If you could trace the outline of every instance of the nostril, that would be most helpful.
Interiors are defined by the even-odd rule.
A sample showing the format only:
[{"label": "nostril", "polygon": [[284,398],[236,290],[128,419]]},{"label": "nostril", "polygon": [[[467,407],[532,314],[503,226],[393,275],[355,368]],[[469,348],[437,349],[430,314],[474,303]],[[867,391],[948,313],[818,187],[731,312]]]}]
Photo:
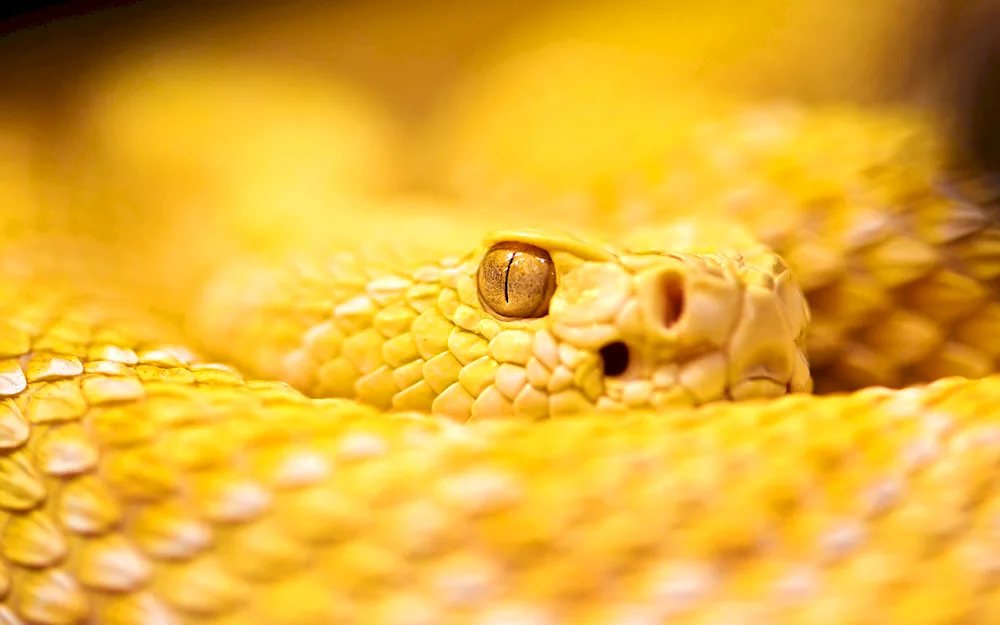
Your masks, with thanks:
[{"label": "nostril", "polygon": [[685,288],[683,275],[674,271],[669,271],[661,274],[658,292],[661,299],[662,322],[667,329],[672,328],[683,316],[685,308]]},{"label": "nostril", "polygon": [[628,368],[630,356],[628,346],[619,340],[608,344],[601,348],[599,353],[603,361],[603,367],[604,375],[610,377],[618,376],[624,373]]}]

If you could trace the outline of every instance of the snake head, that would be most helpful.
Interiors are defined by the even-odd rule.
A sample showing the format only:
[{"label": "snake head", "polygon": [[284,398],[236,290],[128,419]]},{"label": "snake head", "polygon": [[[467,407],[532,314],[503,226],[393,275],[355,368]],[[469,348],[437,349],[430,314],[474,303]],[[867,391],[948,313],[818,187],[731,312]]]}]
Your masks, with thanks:
[{"label": "snake head", "polygon": [[[809,315],[803,295],[780,258],[754,243],[741,251],[716,247],[715,253],[667,252],[646,244],[630,252],[589,243],[572,236],[527,230],[491,233],[478,255],[477,292],[482,312],[496,321],[500,331],[489,339],[489,356],[497,362],[491,385],[484,388],[476,401],[489,401],[488,413],[541,417],[589,409],[662,408],[673,405],[697,405],[717,400],[771,397],[812,388],[803,346]],[[676,230],[663,240],[679,242]],[[511,311],[522,313],[522,318],[511,318]],[[677,249],[694,249],[685,243]]]},{"label": "snake head", "polygon": [[215,287],[202,310],[203,336],[213,337],[215,352],[245,359],[240,363],[253,373],[283,379],[312,396],[353,398],[387,410],[432,412],[461,420],[506,417],[534,419],[584,411],[691,405],[811,390],[811,380],[803,349],[809,314],[802,293],[781,259],[751,239],[719,238],[720,227],[709,233],[679,229],[649,230],[622,249],[551,231],[521,229],[493,232],[459,255],[341,254],[323,262],[231,274]]}]

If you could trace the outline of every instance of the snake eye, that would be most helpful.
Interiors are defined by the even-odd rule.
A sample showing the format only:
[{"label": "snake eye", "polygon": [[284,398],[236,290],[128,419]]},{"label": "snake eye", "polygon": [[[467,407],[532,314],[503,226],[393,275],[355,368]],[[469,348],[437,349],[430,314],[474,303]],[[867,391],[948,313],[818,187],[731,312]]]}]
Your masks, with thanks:
[{"label": "snake eye", "polygon": [[478,285],[481,299],[490,310],[500,316],[512,318],[526,318],[539,317],[547,314],[549,302],[555,289],[556,281],[555,268],[549,253],[537,247],[517,242],[501,242],[490,248],[482,260],[478,274]]}]

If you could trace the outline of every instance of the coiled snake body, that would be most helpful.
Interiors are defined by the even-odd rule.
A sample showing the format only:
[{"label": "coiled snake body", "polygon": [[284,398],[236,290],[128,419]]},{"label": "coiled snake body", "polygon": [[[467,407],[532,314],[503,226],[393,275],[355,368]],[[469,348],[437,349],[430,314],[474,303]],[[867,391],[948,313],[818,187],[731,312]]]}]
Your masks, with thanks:
[{"label": "coiled snake body", "polygon": [[[579,235],[527,228],[427,241],[425,256],[402,249],[374,257],[335,250],[328,258],[277,265],[237,264],[214,277],[188,321],[192,339],[234,367],[205,360],[169,329],[57,271],[29,269],[45,247],[12,259],[0,285],[0,621],[37,624],[590,623],[989,623],[1000,619],[1000,412],[1000,379],[991,376],[1000,352],[999,252],[984,196],[892,152],[878,166],[851,169],[850,203],[804,197],[786,167],[759,192],[771,211],[707,214],[676,220],[665,207],[655,228],[648,207],[636,209],[649,226],[618,237],[613,224],[580,221]],[[814,396],[807,359],[819,390],[869,387],[851,394]]]}]

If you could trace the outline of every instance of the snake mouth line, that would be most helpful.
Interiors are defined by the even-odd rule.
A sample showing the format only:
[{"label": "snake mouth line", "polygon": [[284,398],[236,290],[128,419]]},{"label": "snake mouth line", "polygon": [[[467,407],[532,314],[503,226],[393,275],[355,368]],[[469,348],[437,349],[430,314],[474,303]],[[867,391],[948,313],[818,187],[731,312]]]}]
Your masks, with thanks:
[{"label": "snake mouth line", "polygon": [[799,390],[796,386],[793,379],[782,379],[775,376],[760,375],[745,377],[737,382],[726,385],[722,399],[726,401],[739,402],[749,399],[774,399],[795,393]]},{"label": "snake mouth line", "polygon": [[[706,373],[689,375],[686,383],[683,368],[678,369],[678,363],[662,363],[658,365],[650,365],[634,360],[629,345],[622,341],[614,341],[607,344],[598,351],[602,362],[606,396],[615,401],[622,401],[628,394],[635,398],[642,381],[648,378],[652,380],[652,386],[646,388],[645,393],[676,395],[679,390],[696,405],[713,401],[734,401],[750,396],[775,397],[795,392],[793,381],[787,377],[763,374],[744,376],[734,381],[719,380],[717,389],[705,393],[698,380]],[[710,378],[716,356],[711,354],[705,357]],[[650,404],[657,408],[658,402],[650,397]],[[715,375],[725,375],[720,371],[715,371]]]}]

